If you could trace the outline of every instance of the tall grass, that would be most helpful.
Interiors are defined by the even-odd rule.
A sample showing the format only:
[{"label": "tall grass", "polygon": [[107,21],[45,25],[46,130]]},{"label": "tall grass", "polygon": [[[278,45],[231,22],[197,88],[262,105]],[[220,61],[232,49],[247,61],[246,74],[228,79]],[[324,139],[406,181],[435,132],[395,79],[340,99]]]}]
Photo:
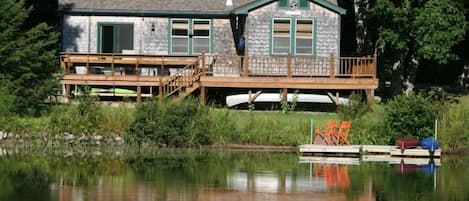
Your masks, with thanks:
[{"label": "tall grass", "polygon": [[439,138],[442,143],[444,148],[452,150],[456,150],[460,148],[469,146],[469,96],[464,96],[459,99],[459,103],[455,103],[445,104],[442,108],[440,112],[440,133]]},{"label": "tall grass", "polygon": [[211,109],[210,114],[215,123],[212,127],[211,131],[216,139],[215,142],[220,143],[262,144],[277,145],[295,145],[309,143],[310,133],[310,121],[313,120],[314,124],[323,124],[328,120],[338,118],[335,114],[320,113],[322,114],[295,112],[284,114],[280,111],[254,112],[241,111],[222,109]]}]

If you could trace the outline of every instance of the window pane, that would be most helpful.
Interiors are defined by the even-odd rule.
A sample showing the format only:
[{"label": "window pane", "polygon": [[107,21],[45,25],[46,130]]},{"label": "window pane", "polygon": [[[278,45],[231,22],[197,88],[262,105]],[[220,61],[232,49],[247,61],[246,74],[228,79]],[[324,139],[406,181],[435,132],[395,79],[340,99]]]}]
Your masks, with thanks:
[{"label": "window pane", "polygon": [[296,53],[301,54],[312,54],[313,52],[313,21],[311,20],[299,20],[297,21],[296,32]]},{"label": "window pane", "polygon": [[282,37],[275,37],[273,42],[274,46],[273,49],[273,53],[289,53],[290,51],[290,38]]},{"label": "window pane", "polygon": [[133,25],[129,24],[118,25],[119,33],[119,42],[118,40],[119,47],[117,51],[118,53],[122,53],[122,50],[133,50]]},{"label": "window pane", "polygon": [[201,21],[197,20],[193,22],[193,28],[194,36],[209,36],[210,32],[209,33],[210,27],[210,22],[208,21]]},{"label": "window pane", "polygon": [[175,53],[188,53],[188,38],[172,38],[172,52]]},{"label": "window pane", "polygon": [[209,52],[209,38],[194,38],[193,41],[193,53],[202,53],[202,51],[207,52]]},{"label": "window pane", "polygon": [[286,19],[276,19],[274,20],[273,29],[273,41],[272,45],[273,45],[272,49],[272,53],[290,53],[290,20]]},{"label": "window pane", "polygon": [[188,28],[189,30],[188,21],[186,20],[176,20],[172,21],[172,35],[175,36],[187,36],[188,34]]},{"label": "window pane", "polygon": [[106,25],[101,27],[101,52],[104,53],[113,53],[114,49],[114,29],[112,25],[108,26]]},{"label": "window pane", "polygon": [[312,39],[297,39],[296,44],[296,53],[301,54],[312,54]]}]

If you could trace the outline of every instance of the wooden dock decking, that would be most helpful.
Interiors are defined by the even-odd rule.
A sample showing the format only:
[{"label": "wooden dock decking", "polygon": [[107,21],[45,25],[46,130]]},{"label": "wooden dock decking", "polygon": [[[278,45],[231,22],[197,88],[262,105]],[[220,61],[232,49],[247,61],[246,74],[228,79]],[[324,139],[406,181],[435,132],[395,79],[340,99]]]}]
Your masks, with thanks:
[{"label": "wooden dock decking", "polygon": [[[306,154],[313,155],[318,155],[339,156],[358,157],[362,155],[368,154],[383,155],[399,157],[425,157],[429,159],[430,155],[429,151],[421,148],[409,149],[405,149],[403,152],[395,146],[379,145],[350,145],[344,146],[322,145],[307,144],[305,145],[299,145],[299,152],[306,156]],[[434,152],[433,158],[437,158],[441,157],[441,149],[439,149]]]}]

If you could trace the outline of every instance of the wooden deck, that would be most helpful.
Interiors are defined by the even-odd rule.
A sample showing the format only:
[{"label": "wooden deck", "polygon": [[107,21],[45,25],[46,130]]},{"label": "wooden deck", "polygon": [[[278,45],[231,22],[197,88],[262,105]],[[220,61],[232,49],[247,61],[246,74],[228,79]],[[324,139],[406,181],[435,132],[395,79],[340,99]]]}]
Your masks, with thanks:
[{"label": "wooden deck", "polygon": [[[334,146],[332,145],[321,145],[308,144],[304,145],[299,145],[299,152],[303,154],[317,155],[340,156],[354,156],[358,157],[361,155],[371,154],[401,157],[422,157],[429,158],[430,156],[429,151],[421,148],[409,149],[405,149],[403,152],[399,149],[394,146],[365,145]],[[441,157],[441,149],[437,149],[434,153],[433,157],[437,158]]]},{"label": "wooden deck", "polygon": [[143,96],[156,95],[161,93],[176,94],[188,88],[193,91],[195,86],[202,88],[201,98],[205,96],[205,88],[237,88],[308,89],[331,90],[367,90],[371,92],[378,87],[378,80],[376,76],[376,57],[293,57],[287,56],[281,57],[259,56],[207,55],[193,56],[143,55],[102,54],[62,53],[60,59],[61,66],[65,72],[61,82],[64,87],[66,97],[70,92],[71,86],[87,85],[92,86],[116,86],[135,87],[141,92],[141,87],[158,87],[150,94],[143,94]]}]

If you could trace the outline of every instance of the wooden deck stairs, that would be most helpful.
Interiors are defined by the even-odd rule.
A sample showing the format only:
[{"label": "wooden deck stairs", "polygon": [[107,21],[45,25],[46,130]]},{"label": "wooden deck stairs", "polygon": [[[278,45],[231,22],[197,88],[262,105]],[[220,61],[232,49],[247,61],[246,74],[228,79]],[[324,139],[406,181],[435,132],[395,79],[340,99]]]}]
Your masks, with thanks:
[{"label": "wooden deck stairs", "polygon": [[179,70],[173,75],[172,74],[167,81],[163,82],[160,88],[160,94],[164,97],[171,97],[176,100],[180,100],[186,97],[195,91],[200,88],[200,78],[203,73],[199,67],[201,59],[200,57],[199,59]]}]

